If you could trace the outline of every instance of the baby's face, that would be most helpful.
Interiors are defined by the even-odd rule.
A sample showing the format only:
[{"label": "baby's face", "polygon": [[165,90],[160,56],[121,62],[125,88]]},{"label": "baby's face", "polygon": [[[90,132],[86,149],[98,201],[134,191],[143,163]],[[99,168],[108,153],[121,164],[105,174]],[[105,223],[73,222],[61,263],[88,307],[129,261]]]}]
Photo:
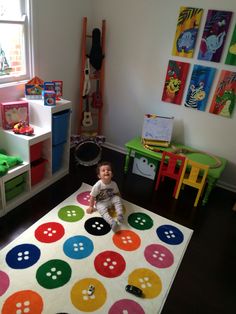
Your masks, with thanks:
[{"label": "baby's face", "polygon": [[112,171],[109,165],[104,165],[100,167],[99,176],[100,179],[106,184],[110,182],[112,178]]}]

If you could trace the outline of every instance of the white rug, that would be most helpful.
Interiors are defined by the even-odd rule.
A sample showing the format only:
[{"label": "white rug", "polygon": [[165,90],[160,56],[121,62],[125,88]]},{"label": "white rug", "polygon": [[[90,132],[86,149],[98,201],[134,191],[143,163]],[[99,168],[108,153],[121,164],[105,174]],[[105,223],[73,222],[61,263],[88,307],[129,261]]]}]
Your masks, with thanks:
[{"label": "white rug", "polygon": [[[25,313],[36,314],[42,313],[47,314],[66,313],[73,314],[87,312],[117,314],[153,314],[160,313],[186,249],[193,231],[124,200],[125,221],[118,232],[114,234],[107,223],[100,216],[97,212],[89,215],[84,211],[88,204],[90,185],[83,184],[79,190],[57,206],[7,246],[0,253],[0,302],[1,314],[21,314]],[[143,290],[143,297],[141,298],[126,292],[125,288],[128,283],[134,285]],[[93,285],[95,289],[92,295],[87,294],[89,285]]]}]

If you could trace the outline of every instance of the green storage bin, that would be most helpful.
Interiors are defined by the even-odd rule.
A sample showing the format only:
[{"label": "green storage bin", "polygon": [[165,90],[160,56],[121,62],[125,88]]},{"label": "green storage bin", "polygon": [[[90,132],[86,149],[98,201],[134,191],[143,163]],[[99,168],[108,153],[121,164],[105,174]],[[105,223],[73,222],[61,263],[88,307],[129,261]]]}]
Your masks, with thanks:
[{"label": "green storage bin", "polygon": [[23,192],[24,192],[25,188],[25,184],[24,182],[19,185],[13,188],[13,189],[6,192],[6,201],[8,201],[14,198]]},{"label": "green storage bin", "polygon": [[5,191],[7,191],[11,190],[17,186],[23,183],[24,181],[25,183],[25,178],[26,174],[24,174],[26,173],[22,174],[10,180],[5,183]]},{"label": "green storage bin", "polygon": [[14,198],[23,192],[24,192],[26,184],[26,173],[24,173],[10,180],[5,183],[5,191],[6,201],[8,201]]}]

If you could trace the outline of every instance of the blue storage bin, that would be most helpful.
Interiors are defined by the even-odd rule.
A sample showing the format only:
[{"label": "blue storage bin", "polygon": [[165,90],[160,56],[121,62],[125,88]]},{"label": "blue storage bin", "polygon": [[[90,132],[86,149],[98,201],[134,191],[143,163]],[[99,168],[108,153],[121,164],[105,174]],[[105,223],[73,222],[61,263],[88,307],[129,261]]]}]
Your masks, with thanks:
[{"label": "blue storage bin", "polygon": [[62,164],[63,155],[64,149],[64,143],[52,147],[52,173],[56,172],[57,171],[61,168]]},{"label": "blue storage bin", "polygon": [[70,112],[69,110],[65,110],[60,112],[59,112],[52,115],[52,145],[57,145],[63,143],[64,143],[67,141],[67,137],[69,124],[69,118]]}]

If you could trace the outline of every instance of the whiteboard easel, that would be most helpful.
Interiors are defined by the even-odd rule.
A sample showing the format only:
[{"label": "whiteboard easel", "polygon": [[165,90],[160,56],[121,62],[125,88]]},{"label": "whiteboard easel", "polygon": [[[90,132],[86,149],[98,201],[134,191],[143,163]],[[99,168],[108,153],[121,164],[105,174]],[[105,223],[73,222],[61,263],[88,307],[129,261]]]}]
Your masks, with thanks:
[{"label": "whiteboard easel", "polygon": [[161,142],[170,143],[172,135],[174,117],[166,117],[160,116],[153,114],[145,114],[144,119],[142,133],[142,139],[147,140],[145,141],[156,142],[154,141]]}]

